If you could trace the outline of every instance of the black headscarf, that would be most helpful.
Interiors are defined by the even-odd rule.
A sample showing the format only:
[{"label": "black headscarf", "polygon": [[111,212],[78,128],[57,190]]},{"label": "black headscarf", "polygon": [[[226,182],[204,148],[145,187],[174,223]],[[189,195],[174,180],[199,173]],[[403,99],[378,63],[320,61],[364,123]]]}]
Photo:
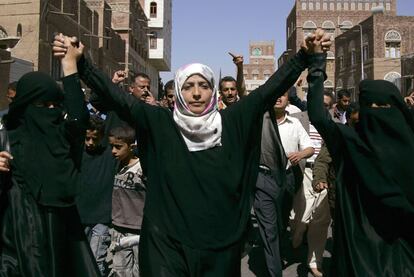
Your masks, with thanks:
[{"label": "black headscarf", "polygon": [[[16,96],[10,107],[9,113],[6,120],[6,126],[9,131],[12,153],[15,157],[12,164],[12,170],[22,177],[24,182],[39,203],[54,206],[63,206],[72,204],[78,177],[70,152],[70,145],[66,137],[64,122],[64,112],[62,107],[63,99],[63,93],[55,81],[45,73],[37,72],[32,72],[22,76],[17,85]],[[46,103],[54,103],[54,108],[46,107]]]},{"label": "black headscarf", "polygon": [[[365,208],[367,216],[371,223],[384,238],[392,239],[402,236],[401,231],[408,231],[405,221],[414,218],[414,122],[397,88],[391,82],[380,80],[365,80],[360,83],[359,89],[360,93],[360,105],[359,122],[354,129],[344,126],[339,126],[345,138],[346,158],[352,163],[356,173],[356,183],[360,183],[361,195],[355,194],[358,199],[350,199],[350,201],[360,201]],[[353,171],[347,174],[354,175]]]}]

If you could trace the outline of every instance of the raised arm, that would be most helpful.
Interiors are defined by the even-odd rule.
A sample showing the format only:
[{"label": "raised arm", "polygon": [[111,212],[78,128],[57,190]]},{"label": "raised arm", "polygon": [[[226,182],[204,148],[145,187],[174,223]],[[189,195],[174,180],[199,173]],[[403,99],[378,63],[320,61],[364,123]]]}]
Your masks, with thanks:
[{"label": "raised arm", "polygon": [[309,69],[309,73],[307,77],[308,85],[308,91],[307,100],[308,112],[309,118],[311,122],[315,127],[326,143],[331,152],[334,146],[336,148],[340,137],[340,133],[338,127],[331,117],[327,109],[324,107],[323,100],[324,82],[326,78],[325,68],[326,62],[321,60],[320,63],[316,63],[312,65]]},{"label": "raised arm", "polygon": [[[84,98],[83,92],[81,88],[80,79],[77,71],[76,60],[76,54],[72,51],[68,51],[67,55],[61,59],[62,68],[64,77],[62,79],[64,90],[64,98],[63,103],[66,113],[65,128],[66,136],[71,146],[70,149],[72,158],[78,168],[80,167],[82,157],[85,133],[89,118],[89,115]],[[71,40],[65,37],[64,42],[65,47],[71,44]],[[78,47],[83,49],[83,44]]]},{"label": "raised arm", "polygon": [[242,55],[236,55],[230,52],[229,53],[233,59],[233,63],[235,64],[237,69],[236,86],[238,93],[238,95],[241,99],[244,95],[245,97],[246,91],[244,78],[243,69],[243,64],[244,60]]},{"label": "raised arm", "polygon": [[315,33],[307,37],[305,41],[302,43],[300,51],[277,71],[272,76],[264,85],[258,88],[268,107],[272,106],[278,97],[285,93],[294,83],[298,78],[301,72],[307,67],[315,67],[320,64],[326,62],[326,53],[329,49],[331,45],[330,34],[325,34],[323,30],[317,29]]},{"label": "raised arm", "polygon": [[105,103],[110,104],[113,109],[123,120],[129,122],[133,127],[137,122],[140,128],[144,129],[148,128],[145,113],[146,109],[150,107],[157,108],[142,103],[132,96],[124,92],[116,85],[102,72],[93,66],[83,55],[83,48],[77,46],[73,43],[68,46],[63,45],[64,36],[60,35],[55,37],[53,51],[55,57],[63,57],[70,51],[74,51],[77,64],[77,68],[79,75],[83,81],[101,97]]}]

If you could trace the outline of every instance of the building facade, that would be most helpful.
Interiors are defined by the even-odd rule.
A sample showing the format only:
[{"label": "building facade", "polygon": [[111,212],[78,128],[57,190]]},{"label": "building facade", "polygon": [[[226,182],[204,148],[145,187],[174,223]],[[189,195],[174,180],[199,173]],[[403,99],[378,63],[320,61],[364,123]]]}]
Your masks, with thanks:
[{"label": "building facade", "polygon": [[111,26],[112,22],[112,12],[111,8],[107,2],[103,0],[84,0],[89,8],[97,15],[96,22],[94,22],[94,26],[97,30],[96,35],[94,34],[88,35],[98,39],[98,54],[97,65],[102,70],[110,77],[116,70],[124,69],[125,55],[125,43],[119,34],[113,30]]},{"label": "building facade", "polygon": [[[414,16],[393,16],[389,15],[375,14],[370,17],[348,31],[337,37],[336,43],[336,72],[335,76],[336,84],[338,89],[343,88],[351,90],[354,100],[359,96],[358,85],[362,79],[380,79],[387,80],[394,83],[401,89],[402,82],[401,57],[406,54],[414,53],[414,46],[412,42],[414,38]],[[406,77],[411,74],[405,73]],[[360,32],[362,28],[362,37]]]},{"label": "building facade", "polygon": [[149,54],[149,62],[147,67],[148,73],[152,81],[153,89],[154,92],[162,88],[155,87],[155,85],[159,85],[160,80],[159,73],[161,71],[171,71],[171,47],[172,39],[171,35],[172,31],[172,0],[141,0],[144,5],[144,10],[149,20],[148,23],[149,31],[147,35],[148,36]]},{"label": "building facade", "polygon": [[16,36],[20,37],[20,41],[11,51],[12,56],[32,63],[34,70],[42,71],[50,74],[57,79],[61,77],[61,73],[59,61],[53,58],[51,50],[51,43],[54,32],[60,32],[79,37],[87,48],[88,54],[95,63],[98,57],[98,39],[92,36],[97,34],[97,14],[88,8],[84,1],[68,1],[56,0],[48,1],[44,0],[30,1],[17,0],[12,2],[3,4],[0,10],[0,25],[7,30],[8,33],[16,33]]},{"label": "building facade", "polygon": [[[332,35],[333,40],[340,35],[367,18],[372,14],[371,8],[383,7],[385,14],[396,16],[396,0],[324,0],[296,0],[293,8],[287,18],[286,25],[286,50],[278,59],[278,65],[281,66],[284,62],[298,51],[302,42],[307,35],[313,32],[317,28],[321,28]],[[325,88],[335,89],[335,55],[336,49],[334,44],[328,53],[327,72],[328,78],[325,83]],[[302,93],[306,94],[307,89],[306,76],[306,72],[301,75],[302,83]]]},{"label": "building facade", "polygon": [[107,1],[111,7],[112,13],[112,27],[121,37],[124,41],[125,45],[125,61],[120,63],[123,69],[129,72],[128,75],[131,77],[140,72],[146,73],[146,68],[148,57],[148,42],[147,35],[148,29],[147,22],[148,20],[142,7],[138,0],[128,0],[126,1],[112,0]]},{"label": "building facade", "polygon": [[243,72],[246,88],[247,93],[249,93],[264,83],[275,71],[275,57],[274,53],[275,49],[275,45],[274,41],[259,41],[255,42],[250,42],[249,49],[249,64],[244,64]]},{"label": "building facade", "polygon": [[403,96],[407,96],[408,95],[412,92],[414,91],[414,52],[412,52],[412,53],[404,55],[401,56],[401,92]]}]

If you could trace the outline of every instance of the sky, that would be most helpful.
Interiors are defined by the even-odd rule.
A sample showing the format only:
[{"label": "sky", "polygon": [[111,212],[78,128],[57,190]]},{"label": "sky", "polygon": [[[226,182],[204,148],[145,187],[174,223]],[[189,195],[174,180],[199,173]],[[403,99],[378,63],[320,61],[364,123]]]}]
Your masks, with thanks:
[{"label": "sky", "polygon": [[[173,78],[175,72],[181,65],[197,62],[203,63],[211,67],[218,79],[220,70],[223,76],[230,75],[235,76],[235,67],[228,52],[244,55],[244,62],[248,63],[249,41],[273,40],[275,44],[275,54],[276,60],[286,48],[285,29],[286,19],[294,4],[295,0],[172,0],[173,13],[172,18],[172,39],[171,72],[161,72],[161,77],[164,83]],[[397,0],[397,15],[414,15],[414,5],[413,0]]]}]

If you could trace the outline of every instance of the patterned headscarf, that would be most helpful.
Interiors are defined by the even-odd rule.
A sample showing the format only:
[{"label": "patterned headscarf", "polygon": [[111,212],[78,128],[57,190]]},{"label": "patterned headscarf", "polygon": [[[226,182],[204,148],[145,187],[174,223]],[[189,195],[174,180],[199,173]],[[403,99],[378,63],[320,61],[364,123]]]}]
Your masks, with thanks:
[{"label": "patterned headscarf", "polygon": [[[214,74],[208,66],[201,64],[195,63],[181,67],[177,72],[175,78],[175,97],[176,95],[175,108],[173,114],[175,120],[184,139],[189,151],[199,151],[208,149],[217,146],[221,146],[222,123],[220,114],[217,107],[218,99],[217,87],[216,89]],[[206,79],[211,85],[213,93],[209,104],[201,114],[196,114],[191,112],[181,93],[181,90],[186,80],[193,75],[199,75]]]}]

